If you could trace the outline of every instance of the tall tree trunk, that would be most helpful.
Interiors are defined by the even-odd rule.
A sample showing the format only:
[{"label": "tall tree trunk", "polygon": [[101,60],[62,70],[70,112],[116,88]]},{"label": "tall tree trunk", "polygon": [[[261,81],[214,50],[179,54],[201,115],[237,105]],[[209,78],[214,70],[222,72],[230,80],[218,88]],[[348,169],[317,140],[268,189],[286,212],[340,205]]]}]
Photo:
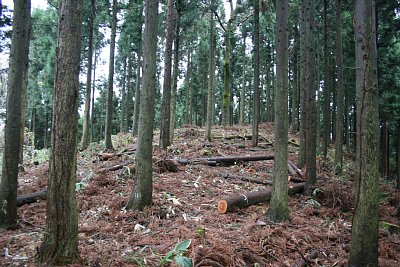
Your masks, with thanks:
[{"label": "tall tree trunk", "polygon": [[127,69],[127,60],[125,57],[123,64],[123,69],[121,85],[121,96],[120,115],[120,128],[119,130],[121,133],[124,132],[124,128],[126,116],[127,99],[126,94],[127,94],[126,79],[127,73],[126,75]]},{"label": "tall tree trunk", "polygon": [[[396,161],[397,179],[397,189],[400,190],[400,134],[397,134],[397,144],[396,157]],[[400,117],[399,119],[397,129],[399,130],[396,132],[400,133]]]},{"label": "tall tree trunk", "polygon": [[138,133],[139,118],[141,94],[141,75],[140,77],[141,71],[141,47],[140,40],[138,46],[139,48],[137,54],[137,61],[136,78],[135,98],[134,107],[133,118],[132,133],[135,137]]},{"label": "tall tree trunk", "polygon": [[46,229],[43,242],[39,250],[38,260],[42,265],[66,265],[75,263],[79,260],[78,247],[78,215],[76,203],[76,194],[75,190],[77,163],[77,141],[79,90],[79,71],[80,61],[83,0],[64,0],[60,2],[56,62],[55,70],[52,134],[47,195],[46,212]]},{"label": "tall tree trunk", "polygon": [[176,122],[176,103],[177,87],[178,83],[179,67],[179,59],[180,37],[180,16],[181,18],[180,11],[181,7],[177,4],[176,22],[176,26],[174,40],[174,51],[173,66],[174,64],[173,73],[173,82],[171,96],[171,103],[170,126],[170,143],[173,143],[174,137],[174,133]]},{"label": "tall tree trunk", "polygon": [[132,98],[132,86],[131,82],[132,78],[132,66],[133,56],[131,53],[128,57],[127,69],[126,84],[126,102],[125,106],[124,117],[123,132],[128,132],[128,126],[131,121],[130,122],[131,116],[132,111],[133,113]]},{"label": "tall tree trunk", "polygon": [[229,124],[229,112],[231,101],[231,75],[230,71],[231,51],[231,37],[230,37],[232,29],[231,28],[232,21],[229,18],[225,32],[224,37],[225,45],[225,49],[223,69],[224,76],[223,77],[224,86],[223,91],[222,115],[222,125],[224,126],[228,126]]},{"label": "tall tree trunk", "polygon": [[[28,76],[28,68],[27,66],[24,70],[23,76],[21,97],[22,101],[21,107],[20,134],[20,142],[19,159],[19,163],[22,164],[24,159],[23,157],[24,151],[24,146],[25,126],[25,121],[27,105],[27,96]],[[28,48],[29,46],[29,39],[28,41]]]},{"label": "tall tree trunk", "polygon": [[161,109],[160,136],[159,145],[162,149],[166,150],[171,144],[170,139],[170,126],[171,84],[172,79],[171,75],[172,69],[172,52],[174,29],[174,0],[168,0],[168,5],[167,28],[166,37],[165,56],[164,58],[165,62],[163,88],[162,104]]},{"label": "tall tree trunk", "polygon": [[306,163],[306,120],[307,122],[306,113],[306,73],[307,69],[306,45],[306,2],[301,0],[300,13],[300,145],[298,159],[298,167],[303,168]]},{"label": "tall tree trunk", "polygon": [[259,0],[253,0],[254,10],[254,28],[253,45],[254,53],[253,57],[254,61],[254,87],[253,108],[252,131],[252,145],[257,147],[258,143],[258,126],[260,119],[260,90],[259,85],[260,81],[259,72],[259,18]]},{"label": "tall tree trunk", "polygon": [[242,74],[242,85],[240,93],[240,109],[239,120],[239,124],[243,125],[245,121],[245,117],[246,87],[246,41],[247,33],[246,29],[243,25],[242,28],[242,36],[243,42],[242,61],[242,69],[243,67]]},{"label": "tall tree trunk", "polygon": [[[90,117],[93,118],[94,104],[95,97],[95,93],[96,83],[95,85],[96,77],[96,70],[98,55],[98,53],[95,53],[95,56],[93,70],[93,75],[92,92],[92,97],[91,101],[92,101],[91,109],[91,113]],[[90,144],[93,140],[94,130],[94,125],[93,120],[94,119],[90,120]]]},{"label": "tall tree trunk", "polygon": [[356,202],[352,226],[352,236],[350,245],[349,258],[348,263],[350,267],[365,266],[378,266],[378,238],[379,216],[379,165],[377,159],[379,152],[379,99],[377,77],[377,55],[376,32],[375,1],[371,0],[355,0],[355,40],[356,62],[356,83],[358,103],[357,112],[357,164],[356,187]]},{"label": "tall tree trunk", "polygon": [[45,124],[44,141],[44,149],[47,149],[48,147],[48,136],[49,120],[49,112],[47,107],[45,107]]},{"label": "tall tree trunk", "polygon": [[341,6],[341,0],[336,0],[336,69],[337,67],[336,76],[337,84],[336,88],[337,92],[337,102],[336,125],[335,154],[335,173],[340,174],[342,170],[343,158],[343,130],[344,108],[344,100],[343,77],[343,63],[342,40],[342,32],[341,13],[342,15]]},{"label": "tall tree trunk", "polygon": [[158,20],[158,1],[146,0],[145,5],[146,10],[145,15],[144,43],[143,76],[143,88],[142,97],[140,103],[140,112],[136,159],[136,172],[134,180],[134,186],[126,207],[128,209],[142,210],[145,207],[151,205],[152,201],[152,192],[153,188],[152,181],[152,146],[154,119],[154,114],[156,82],[157,42]]},{"label": "tall tree trunk", "polygon": [[380,153],[381,163],[381,173],[382,177],[386,179],[388,177],[389,171],[389,121],[388,123],[386,114],[383,114],[382,116],[381,137],[381,143],[380,145],[381,149]]},{"label": "tall tree trunk", "polygon": [[277,57],[276,74],[277,72],[275,113],[275,125],[274,129],[275,135],[274,153],[275,157],[273,191],[268,212],[269,217],[274,221],[283,221],[289,219],[288,198],[287,161],[288,163],[288,35],[287,31],[289,6],[287,0],[276,1],[277,6],[276,7],[276,37]]},{"label": "tall tree trunk", "polygon": [[324,10],[323,14],[324,24],[324,80],[323,103],[323,131],[322,152],[325,159],[327,156],[329,144],[330,136],[330,90],[329,84],[330,82],[329,58],[328,43],[328,22],[327,18],[328,12],[328,0],[324,0]]},{"label": "tall tree trunk", "polygon": [[298,72],[299,66],[298,58],[299,50],[299,35],[297,25],[294,28],[295,33],[294,36],[295,41],[294,39],[295,45],[294,43],[293,62],[293,85],[292,100],[292,104],[291,108],[292,110],[292,114],[291,133],[295,134],[296,133],[298,132],[299,124],[298,118],[299,116],[299,85],[298,81],[299,79],[298,75],[299,71]]},{"label": "tall tree trunk", "polygon": [[210,35],[209,40],[210,44],[209,63],[208,69],[209,75],[208,83],[207,106],[206,132],[206,140],[211,142],[211,130],[213,123],[214,101],[213,102],[214,96],[215,72],[215,49],[216,51],[215,42],[215,31],[214,12],[216,8],[215,4],[215,0],[210,0],[210,19],[209,23],[210,27]]},{"label": "tall tree trunk", "polygon": [[314,0],[307,0],[306,3],[306,36],[306,64],[307,68],[306,73],[306,90],[305,94],[306,108],[306,172],[307,178],[305,188],[306,193],[311,193],[312,186],[315,184],[317,176],[316,161],[316,120],[317,116],[316,105],[316,56],[314,28]]},{"label": "tall tree trunk", "polygon": [[113,149],[111,137],[112,132],[113,104],[113,91],[114,69],[115,47],[116,37],[117,15],[117,0],[113,0],[112,13],[112,19],[111,28],[112,26],[111,35],[109,65],[108,83],[107,98],[106,118],[105,131],[105,145],[106,149]]},{"label": "tall tree trunk", "polygon": [[96,11],[95,4],[95,0],[91,0],[90,10],[89,27],[88,51],[87,75],[86,83],[85,98],[84,114],[83,121],[83,127],[81,141],[81,148],[86,149],[88,145],[89,137],[90,115],[91,91],[92,74],[93,52],[94,29],[95,9]]},{"label": "tall tree trunk", "polygon": [[23,91],[26,90],[26,84],[27,79],[21,79],[27,72],[28,64],[29,42],[30,14],[31,4],[30,0],[15,1],[13,19],[13,33],[11,43],[10,63],[9,67],[8,80],[6,123],[4,129],[4,147],[2,167],[0,181],[0,228],[7,228],[17,225],[17,208],[16,204],[18,176],[18,165],[20,158],[20,148],[21,136],[20,138],[23,98],[22,100]]},{"label": "tall tree trunk", "polygon": [[185,105],[185,112],[184,123],[187,124],[191,124],[192,119],[191,118],[191,74],[192,70],[191,57],[191,50],[189,47],[187,58],[188,58],[187,65],[186,82],[186,86]]},{"label": "tall tree trunk", "polygon": [[36,137],[35,139],[36,132],[35,134],[36,128],[36,106],[32,107],[31,115],[30,128],[30,132],[32,132],[32,138],[31,140],[32,144],[31,144],[33,149],[35,149],[36,145]]}]

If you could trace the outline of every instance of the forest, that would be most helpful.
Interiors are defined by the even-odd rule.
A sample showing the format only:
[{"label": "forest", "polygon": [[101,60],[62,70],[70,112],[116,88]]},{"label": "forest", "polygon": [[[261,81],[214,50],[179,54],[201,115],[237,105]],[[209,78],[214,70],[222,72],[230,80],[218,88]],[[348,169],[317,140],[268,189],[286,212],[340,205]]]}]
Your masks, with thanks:
[{"label": "forest", "polygon": [[38,7],[40,1],[22,0],[0,2],[0,266],[358,266],[400,266],[400,0],[395,0],[97,0],[46,0]]}]

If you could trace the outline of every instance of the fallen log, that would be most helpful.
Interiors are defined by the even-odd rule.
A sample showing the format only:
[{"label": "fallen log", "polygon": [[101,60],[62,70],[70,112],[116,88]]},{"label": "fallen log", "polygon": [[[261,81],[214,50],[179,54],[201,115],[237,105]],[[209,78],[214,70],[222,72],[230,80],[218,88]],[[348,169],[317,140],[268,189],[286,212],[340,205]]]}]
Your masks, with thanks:
[{"label": "fallen log", "polygon": [[304,180],[305,178],[305,176],[301,170],[301,169],[298,168],[292,161],[288,160],[288,163],[300,177]]},{"label": "fallen log", "polygon": [[42,200],[46,199],[47,195],[47,190],[43,190],[45,191],[34,192],[34,193],[22,195],[17,197],[17,201],[16,202],[18,207],[23,206],[23,205],[33,203],[39,201],[37,200]]},{"label": "fallen log", "polygon": [[103,173],[111,171],[115,171],[121,169],[126,166],[130,164],[132,164],[135,162],[133,161],[126,161],[126,162],[115,165],[110,167],[106,167],[99,170],[98,173]]},{"label": "fallen log", "polygon": [[178,163],[183,165],[190,164],[203,164],[213,166],[220,164],[234,164],[238,162],[258,161],[265,160],[272,160],[274,159],[274,155],[269,154],[271,155],[266,155],[244,156],[238,156],[216,157],[207,158],[185,159],[178,159],[177,161]]},{"label": "fallen log", "polygon": [[273,185],[273,182],[271,181],[266,180],[258,178],[242,176],[234,175],[228,173],[224,173],[222,176],[225,178],[236,179],[253,183],[267,185]]},{"label": "fallen log", "polygon": [[[262,190],[250,192],[245,194],[243,194],[226,199],[220,200],[218,202],[218,211],[222,214],[233,210],[236,208],[242,208],[261,203],[269,201],[271,197],[272,193],[272,189],[265,189],[267,190]],[[304,183],[296,184],[292,186],[289,186],[288,193],[290,195],[298,194],[302,192],[304,188]]]}]

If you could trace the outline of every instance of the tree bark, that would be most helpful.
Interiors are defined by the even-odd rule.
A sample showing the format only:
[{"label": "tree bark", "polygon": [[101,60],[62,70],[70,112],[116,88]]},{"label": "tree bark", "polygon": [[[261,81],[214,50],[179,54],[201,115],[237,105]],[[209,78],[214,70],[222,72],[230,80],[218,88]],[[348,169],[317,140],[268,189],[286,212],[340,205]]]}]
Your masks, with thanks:
[{"label": "tree bark", "polygon": [[4,129],[4,147],[2,167],[0,181],[0,228],[14,227],[17,223],[17,211],[16,200],[17,196],[18,164],[20,159],[22,107],[23,103],[22,94],[26,87],[26,83],[27,79],[20,78],[27,74],[28,64],[29,43],[30,15],[31,4],[29,0],[15,1],[13,20],[13,33],[11,43],[11,48],[8,78],[7,105],[6,122]]},{"label": "tree bark", "polygon": [[145,5],[146,9],[145,14],[144,47],[143,89],[140,106],[139,125],[137,147],[137,154],[135,162],[137,167],[134,182],[134,186],[126,207],[128,209],[142,210],[145,207],[151,205],[152,201],[152,192],[153,188],[152,181],[152,146],[154,119],[155,94],[156,86],[157,39],[158,23],[158,1],[146,0]]},{"label": "tree bark", "polygon": [[298,164],[299,168],[303,168],[306,163],[306,111],[306,73],[307,68],[304,66],[307,66],[306,47],[306,2],[301,0],[300,11],[300,145],[298,159]]},{"label": "tree bark", "polygon": [[128,57],[127,70],[126,83],[125,87],[126,89],[126,100],[124,113],[124,117],[123,119],[124,121],[122,129],[123,129],[123,132],[127,133],[129,129],[128,125],[131,121],[132,113],[133,113],[132,96],[132,90],[133,92],[131,80],[132,82],[132,71],[133,73],[132,67],[133,55],[130,53]]},{"label": "tree bark", "polygon": [[180,26],[181,8],[177,1],[176,26],[174,40],[174,50],[173,67],[174,65],[173,72],[173,81],[171,96],[171,102],[170,125],[170,142],[172,145],[174,138],[174,132],[176,125],[176,100],[178,82],[179,70],[179,66],[180,32]]},{"label": "tree bark", "polygon": [[306,153],[306,173],[307,179],[306,181],[305,192],[309,193],[316,181],[317,176],[316,161],[316,123],[317,119],[316,102],[316,63],[315,56],[316,52],[315,48],[314,25],[315,27],[314,14],[314,0],[307,0],[305,9],[306,21],[306,25],[305,29],[306,33],[306,67],[306,75],[305,79],[306,85],[305,97],[306,105]]},{"label": "tree bark", "polygon": [[343,63],[342,40],[342,32],[341,13],[342,15],[341,6],[341,0],[336,0],[336,76],[337,84],[336,88],[337,92],[337,101],[336,124],[335,155],[335,173],[340,174],[342,170],[343,158],[343,130],[344,108],[344,100],[343,77]]},{"label": "tree bark", "polygon": [[246,28],[245,26],[242,26],[242,36],[243,42],[242,61],[242,69],[243,67],[242,74],[242,85],[240,93],[240,109],[239,120],[239,124],[243,125],[245,121],[245,117],[246,87],[246,39],[247,35]]},{"label": "tree bark", "polygon": [[81,147],[84,151],[88,146],[89,142],[89,138],[90,114],[91,92],[92,73],[93,53],[94,28],[95,10],[96,10],[95,5],[95,0],[91,0],[90,10],[91,9],[88,28],[89,27],[88,51],[87,75],[86,83],[85,98],[84,114],[83,121],[83,126],[81,142]]},{"label": "tree bark", "polygon": [[223,70],[223,77],[224,87],[223,92],[222,115],[222,126],[228,126],[230,117],[229,113],[231,102],[231,74],[230,70],[231,66],[230,67],[231,61],[231,49],[232,51],[231,45],[232,23],[233,17],[232,19],[233,13],[232,4],[230,1],[231,5],[231,14],[226,27],[224,35],[225,47],[224,57]]},{"label": "tree bark", "polygon": [[215,31],[214,12],[216,8],[215,5],[215,0],[211,0],[210,5],[210,28],[209,32],[210,36],[209,38],[210,46],[209,63],[208,67],[209,75],[208,83],[207,104],[207,108],[206,131],[206,140],[210,142],[211,140],[211,129],[213,124],[214,98],[215,71],[215,49],[216,51],[215,44]]},{"label": "tree bark", "polygon": [[122,74],[121,89],[120,93],[121,93],[120,115],[120,121],[119,130],[121,133],[124,132],[124,128],[126,116],[127,96],[126,97],[127,92],[126,81],[127,74],[126,76],[127,68],[127,61],[126,57],[124,58]]},{"label": "tree bark", "polygon": [[252,143],[253,147],[258,146],[258,127],[260,120],[260,90],[259,86],[260,82],[259,71],[259,42],[260,44],[259,37],[260,33],[259,32],[259,0],[253,0],[254,12],[254,23],[253,42],[254,48],[253,46],[254,68],[254,87],[253,106],[252,129]]},{"label": "tree bark", "polygon": [[192,64],[191,62],[192,58],[191,59],[192,53],[190,46],[188,49],[187,56],[187,66],[186,71],[187,69],[185,80],[185,85],[186,89],[185,96],[185,108],[184,123],[187,124],[192,124],[191,102],[192,102],[191,82]]},{"label": "tree bark", "polygon": [[141,59],[141,44],[140,40],[138,45],[137,60],[137,67],[136,72],[137,70],[136,76],[137,78],[135,92],[135,98],[134,107],[133,118],[132,133],[135,137],[138,133],[139,117],[140,109],[141,89],[141,64],[142,66]]},{"label": "tree bark", "polygon": [[106,117],[105,132],[105,145],[106,149],[113,149],[111,137],[112,132],[113,104],[113,92],[114,70],[115,47],[116,37],[117,15],[117,0],[112,0],[112,7],[111,40],[110,48],[109,67],[108,81],[107,100]]},{"label": "tree bark", "polygon": [[352,226],[352,236],[350,245],[349,258],[348,263],[350,267],[365,266],[378,266],[378,239],[379,217],[379,165],[377,160],[379,153],[379,99],[377,77],[377,58],[375,1],[371,0],[355,0],[355,40],[356,62],[357,111],[357,160],[356,189],[356,203]]},{"label": "tree bark", "polygon": [[174,30],[174,0],[168,0],[167,30],[166,35],[165,58],[164,56],[165,64],[164,71],[163,94],[162,99],[160,129],[160,137],[159,144],[160,148],[165,150],[171,145],[170,138],[170,124],[171,84],[172,79],[171,75],[172,65],[172,50]]},{"label": "tree bark", "polygon": [[330,79],[329,61],[328,40],[328,22],[327,18],[329,1],[328,0],[324,0],[324,10],[323,14],[324,24],[324,80],[323,103],[323,131],[322,152],[325,159],[327,156],[330,138],[330,112],[329,114],[330,108],[330,85],[329,87]]},{"label": "tree bark", "polygon": [[274,154],[274,158],[275,162],[274,167],[274,180],[273,191],[270,205],[268,211],[268,217],[274,221],[278,222],[287,220],[289,219],[288,196],[288,121],[288,35],[287,31],[288,21],[288,8],[289,10],[288,0],[281,0],[276,3],[276,38],[277,56],[276,75],[277,79],[276,86],[275,118],[274,131],[275,135]]},{"label": "tree bark", "polygon": [[[91,108],[91,113],[90,118],[93,118],[94,106],[95,91],[96,85],[95,83],[96,79],[96,70],[98,55],[98,53],[95,53],[94,57],[93,74],[92,92],[92,100],[91,98],[92,103]],[[93,119],[91,120],[90,121],[90,143],[93,141],[94,127]]]},{"label": "tree bark", "polygon": [[79,92],[79,76],[80,62],[82,17],[83,1],[64,0],[60,2],[56,60],[53,98],[54,96],[51,148],[49,171],[48,191],[47,195],[46,228],[44,239],[38,252],[38,261],[44,265],[65,265],[77,262],[79,258],[78,249],[78,214],[76,204],[76,194],[75,190],[77,165],[76,164]]},{"label": "tree bark", "polygon": [[[265,190],[261,190],[235,196],[225,199],[218,201],[218,211],[222,214],[232,211],[237,208],[242,208],[261,203],[267,202],[271,199],[272,191],[270,188]],[[302,192],[304,188],[304,183],[300,183],[302,184],[297,184],[289,187],[287,194],[292,195],[297,194]]]}]

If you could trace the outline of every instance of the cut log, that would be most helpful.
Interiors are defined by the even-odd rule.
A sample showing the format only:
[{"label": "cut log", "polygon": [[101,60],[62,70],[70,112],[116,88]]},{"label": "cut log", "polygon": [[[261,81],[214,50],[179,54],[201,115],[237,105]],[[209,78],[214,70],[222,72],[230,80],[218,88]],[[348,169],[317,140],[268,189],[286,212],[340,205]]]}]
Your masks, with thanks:
[{"label": "cut log", "polygon": [[224,173],[222,176],[227,179],[236,179],[253,183],[267,185],[273,185],[273,182],[271,181],[266,180],[258,178],[252,177],[243,176],[233,175],[228,173]]},{"label": "cut log", "polygon": [[[218,211],[222,214],[233,210],[236,208],[242,208],[261,203],[269,201],[271,197],[272,193],[272,189],[267,189],[265,190],[261,190],[247,193],[218,201]],[[298,194],[302,192],[304,188],[304,183],[300,184],[289,186],[288,193],[290,195]]]},{"label": "cut log", "polygon": [[216,157],[207,158],[187,159],[181,159],[177,160],[178,163],[183,165],[190,164],[203,164],[213,166],[220,164],[234,164],[238,162],[258,161],[265,160],[273,160],[275,155],[271,154],[270,155],[266,155],[244,156],[238,156]]},{"label": "cut log", "polygon": [[288,160],[288,163],[294,170],[303,180],[305,179],[305,175],[302,173],[301,169],[298,168],[292,161]]},{"label": "cut log", "polygon": [[47,190],[43,190],[45,191],[34,192],[34,193],[22,195],[17,197],[17,202],[16,202],[18,207],[23,206],[23,205],[33,203],[39,201],[37,200],[42,200],[46,199],[47,195]]}]

